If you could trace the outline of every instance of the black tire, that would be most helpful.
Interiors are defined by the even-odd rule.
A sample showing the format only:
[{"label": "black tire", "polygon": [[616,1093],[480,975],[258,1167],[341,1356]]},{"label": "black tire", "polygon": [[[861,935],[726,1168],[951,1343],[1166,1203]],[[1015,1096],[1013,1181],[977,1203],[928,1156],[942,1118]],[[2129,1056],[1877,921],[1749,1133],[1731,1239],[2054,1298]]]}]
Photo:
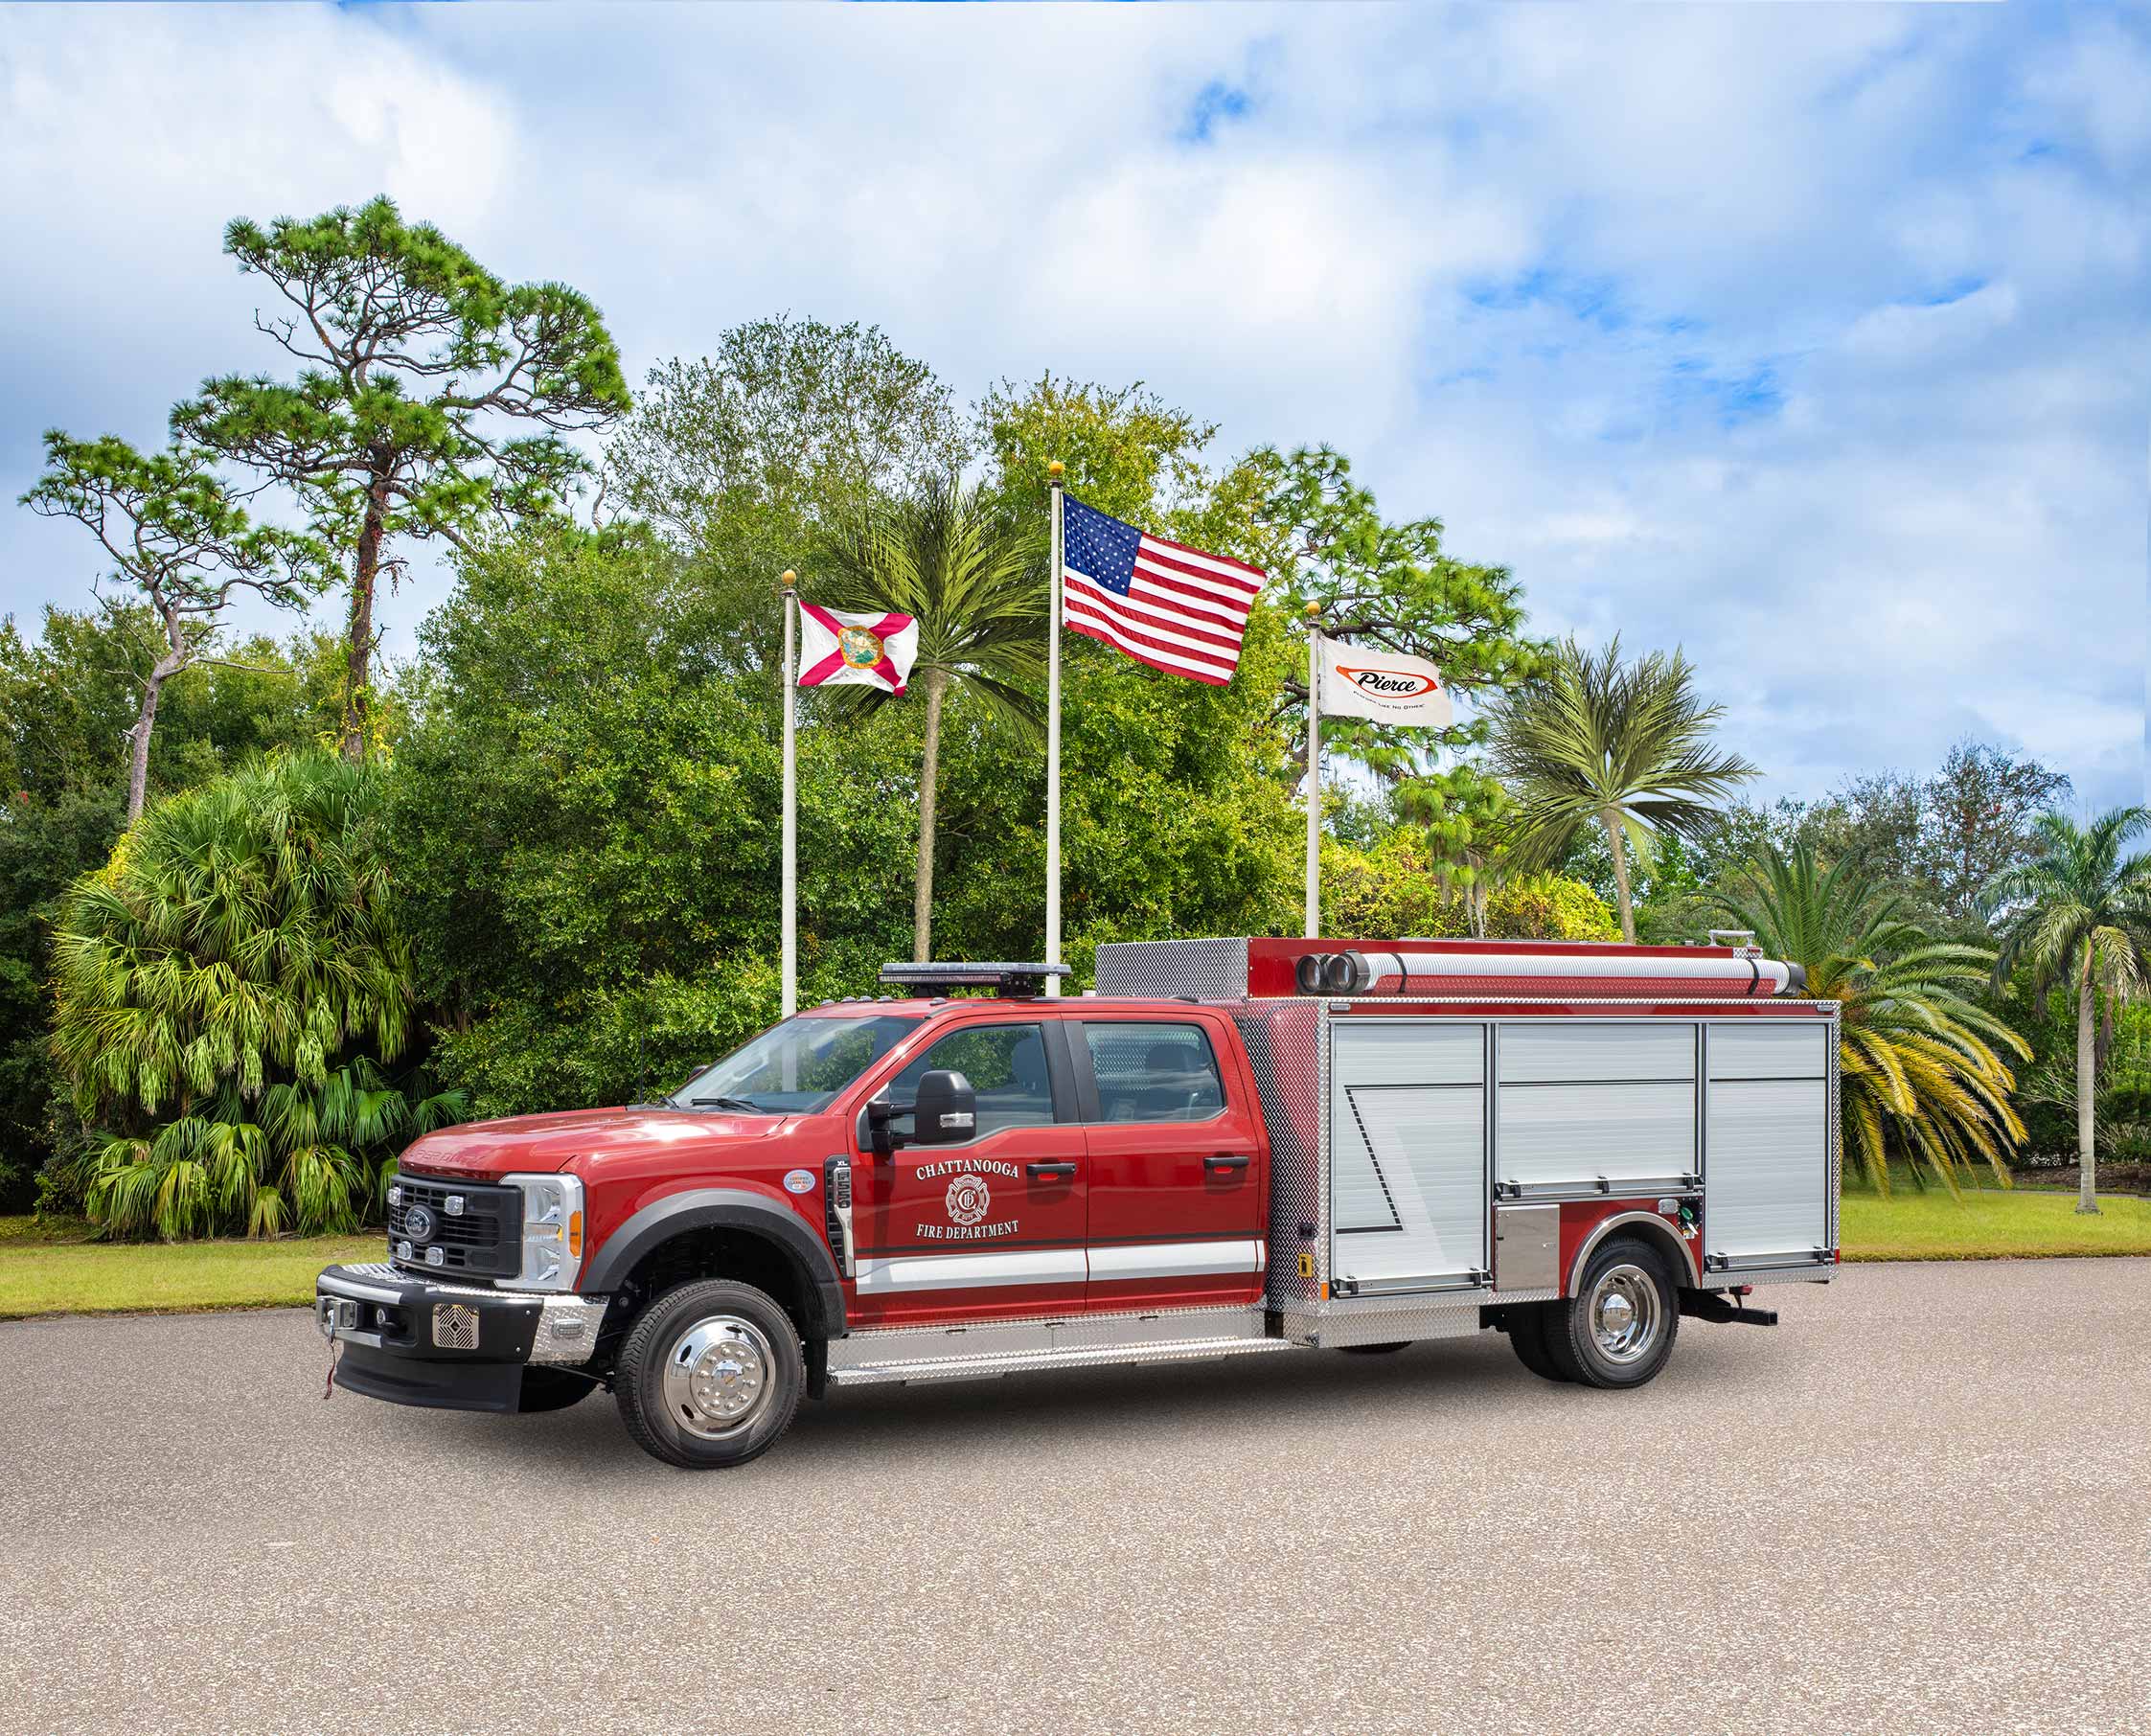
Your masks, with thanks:
[{"label": "black tire", "polygon": [[[1555,1368],[1567,1379],[1598,1388],[1620,1389],[1643,1385],[1658,1374],[1671,1355],[1679,1325],[1678,1294],[1663,1257],[1651,1245],[1636,1238],[1616,1236],[1596,1250],[1586,1266],[1574,1297],[1550,1306],[1545,1331],[1545,1348]],[[1602,1311],[1612,1317],[1594,1322],[1594,1313]]]},{"label": "black tire", "polygon": [[599,1387],[600,1382],[593,1378],[559,1368],[536,1365],[524,1369],[517,1406],[519,1413],[538,1413],[564,1409],[580,1402]]},{"label": "black tire", "polygon": [[1569,1379],[1554,1363],[1546,1345],[1547,1315],[1555,1305],[1544,1304],[1512,1305],[1506,1312],[1508,1336],[1518,1359],[1529,1371],[1549,1382],[1563,1382]]},{"label": "black tire", "polygon": [[[789,1315],[767,1294],[752,1286],[725,1279],[681,1284],[657,1297],[629,1330],[617,1359],[615,1392],[623,1421],[637,1446],[669,1464],[690,1469],[718,1469],[744,1464],[769,1449],[789,1426],[805,1390],[806,1371],[801,1342]],[[727,1407],[741,1405],[734,1421]]]},{"label": "black tire", "polygon": [[1339,1346],[1345,1354],[1369,1355],[1388,1354],[1401,1351],[1408,1347],[1411,1340]]}]

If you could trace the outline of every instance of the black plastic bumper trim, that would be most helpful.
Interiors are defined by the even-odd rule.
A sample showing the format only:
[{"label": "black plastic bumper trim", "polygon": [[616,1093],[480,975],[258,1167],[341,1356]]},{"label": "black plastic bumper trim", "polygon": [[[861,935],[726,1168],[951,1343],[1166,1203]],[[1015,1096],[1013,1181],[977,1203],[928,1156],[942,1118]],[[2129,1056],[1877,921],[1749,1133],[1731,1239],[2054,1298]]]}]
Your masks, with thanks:
[{"label": "black plastic bumper trim", "polygon": [[519,1362],[421,1360],[389,1349],[377,1349],[346,1339],[335,1367],[333,1383],[356,1394],[411,1406],[511,1413],[518,1409],[524,1370]]}]

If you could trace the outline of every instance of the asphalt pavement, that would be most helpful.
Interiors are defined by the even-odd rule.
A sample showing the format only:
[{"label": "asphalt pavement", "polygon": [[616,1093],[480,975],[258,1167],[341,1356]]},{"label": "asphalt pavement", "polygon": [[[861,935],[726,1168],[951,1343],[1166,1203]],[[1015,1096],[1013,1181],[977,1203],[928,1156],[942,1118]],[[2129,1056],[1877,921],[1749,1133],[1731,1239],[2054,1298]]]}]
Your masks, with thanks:
[{"label": "asphalt pavement", "polygon": [[773,1453],[739,1473],[682,1473],[639,1453],[604,1395],[557,1415],[503,1418],[413,1411],[322,1389],[327,1351],[304,1312],[0,1325],[1,1732],[166,1733],[642,1732],[1304,1732],[2094,1733],[2151,1731],[2151,1260],[1851,1268],[1838,1284],[1757,1292],[1786,1316],[1777,1330],[1685,1322],[1668,1372],[1643,1391],[1614,1396],[1539,1382],[1494,1334],[1372,1358],[1322,1353],[855,1393],[808,1407]]}]

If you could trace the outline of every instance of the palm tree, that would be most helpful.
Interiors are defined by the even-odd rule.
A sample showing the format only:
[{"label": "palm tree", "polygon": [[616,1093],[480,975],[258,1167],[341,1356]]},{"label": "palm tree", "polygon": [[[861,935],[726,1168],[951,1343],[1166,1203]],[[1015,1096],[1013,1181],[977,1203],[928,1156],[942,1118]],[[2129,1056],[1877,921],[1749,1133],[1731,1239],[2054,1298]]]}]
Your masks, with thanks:
[{"label": "palm tree", "polygon": [[[919,789],[920,821],[914,900],[914,958],[929,958],[938,764],[944,708],[951,692],[960,690],[1000,720],[1029,734],[1039,727],[1040,707],[1032,690],[1044,676],[1049,598],[1035,538],[1012,534],[988,512],[981,493],[950,478],[877,508],[843,536],[835,548],[831,582],[821,589],[831,605],[890,609],[917,617],[920,638],[910,678],[924,692],[925,715]],[[849,688],[863,703],[878,704],[887,697]]]},{"label": "palm tree", "polygon": [[1933,941],[1901,915],[1902,899],[1883,894],[1856,857],[1844,857],[1823,870],[1811,844],[1798,844],[1790,856],[1768,843],[1733,889],[1713,901],[1738,926],[1752,930],[1764,952],[1804,967],[1807,997],[1840,1002],[1841,1118],[1862,1174],[1880,1192],[1888,1192],[1887,1154],[1893,1144],[1956,1193],[1959,1171],[1981,1159],[2006,1186],[2005,1152],[2024,1138],[2025,1127],[2009,1100],[2016,1082],[1998,1046],[2029,1057],[2027,1043],[1968,993],[1985,982],[1994,954],[1982,948]]},{"label": "palm tree", "polygon": [[1993,971],[1998,987],[2021,964],[2029,966],[2036,994],[2066,981],[2075,992],[2077,1018],[2076,1101],[2080,1173],[2078,1212],[2096,1213],[2095,1153],[2096,1010],[2099,994],[2124,999],[2151,983],[2151,853],[2123,857],[2124,847],[2151,823],[2151,810],[2123,806],[2082,827],[2055,811],[2041,815],[2032,828],[2041,852],[2035,860],[2002,872],[1985,888],[1981,907],[1997,918],[2001,944]]},{"label": "palm tree", "polygon": [[1556,865],[1587,824],[1602,826],[1612,854],[1623,938],[1636,940],[1628,849],[1648,863],[1660,833],[1699,838],[1715,828],[1720,805],[1757,769],[1742,756],[1713,752],[1708,738],[1723,707],[1703,704],[1693,691],[1693,668],[1681,652],[1652,652],[1624,667],[1617,636],[1594,656],[1570,639],[1557,649],[1545,677],[1505,696],[1492,707],[1493,765],[1518,804],[1506,834],[1522,867],[1544,869]]},{"label": "palm tree", "polygon": [[378,1206],[388,1166],[404,1140],[466,1113],[460,1093],[432,1094],[419,1079],[391,1084],[379,1067],[408,1047],[419,1020],[408,941],[398,921],[379,827],[384,797],[381,769],[319,753],[270,761],[150,806],[107,865],[72,885],[56,923],[53,1046],[96,1148],[87,1167],[91,1214],[117,1233],[183,1237],[224,1228],[255,1234],[350,1227]]}]

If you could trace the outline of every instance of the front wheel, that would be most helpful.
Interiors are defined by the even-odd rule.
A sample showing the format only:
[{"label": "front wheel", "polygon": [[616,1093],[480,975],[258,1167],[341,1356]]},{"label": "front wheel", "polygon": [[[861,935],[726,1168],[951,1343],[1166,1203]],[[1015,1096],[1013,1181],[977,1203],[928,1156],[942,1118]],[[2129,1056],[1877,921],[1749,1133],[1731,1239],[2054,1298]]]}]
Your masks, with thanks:
[{"label": "front wheel", "polygon": [[1554,1367],[1567,1380],[1601,1388],[1626,1388],[1643,1385],[1659,1372],[1671,1354],[1680,1317],[1673,1279],[1659,1252],[1639,1240],[1617,1236],[1594,1253],[1585,1269],[1574,1297],[1551,1307],[1545,1321],[1545,1348]]},{"label": "front wheel", "polygon": [[790,1424],[805,1390],[806,1377],[801,1342],[789,1317],[769,1295],[753,1287],[726,1279],[679,1285],[657,1298],[630,1330],[620,1353],[615,1391],[624,1423],[637,1445],[664,1462],[690,1469],[726,1468],[748,1462],[771,1447]]}]

